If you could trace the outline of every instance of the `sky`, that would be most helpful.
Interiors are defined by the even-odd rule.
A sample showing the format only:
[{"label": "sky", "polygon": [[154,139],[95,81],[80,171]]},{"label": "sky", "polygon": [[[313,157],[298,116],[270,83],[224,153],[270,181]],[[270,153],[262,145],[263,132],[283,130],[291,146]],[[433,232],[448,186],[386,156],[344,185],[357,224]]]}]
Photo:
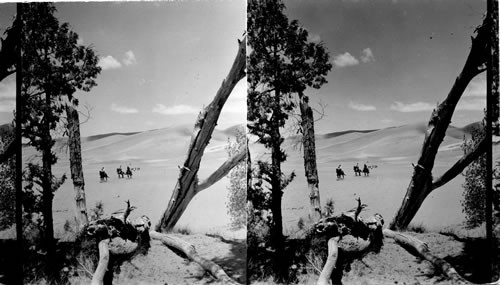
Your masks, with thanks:
[{"label": "sky", "polygon": [[[316,122],[316,134],[353,129],[376,129],[428,121],[433,108],[445,98],[468,55],[474,30],[481,22],[486,9],[486,1],[482,0],[284,0],[289,20],[296,19],[310,32],[310,41],[323,42],[330,54],[333,68],[327,77],[328,83],[318,90],[307,89],[313,108],[320,109],[320,102],[325,106],[323,118]],[[100,57],[100,65],[104,68],[97,79],[98,85],[89,92],[77,92],[82,114],[90,110],[90,118],[82,126],[82,136],[113,132],[130,132],[181,125],[192,126],[200,109],[210,102],[230,68],[237,51],[237,39],[241,39],[246,26],[246,2],[242,0],[206,1],[125,2],[79,3],[58,3],[56,16],[63,22],[69,22],[74,31],[78,33],[82,44],[92,46]],[[452,120],[452,125],[461,126],[482,120],[486,89],[485,74],[481,74],[471,82],[459,104]],[[235,88],[222,112],[218,127],[223,129],[236,124],[244,124],[246,119],[246,83],[244,78]],[[15,75],[0,82],[0,123],[11,122],[15,91]],[[15,11],[14,4],[0,4],[0,33],[11,24]]]},{"label": "sky", "polygon": [[[326,105],[324,118],[316,122],[316,133],[324,133],[354,129],[376,129],[407,124],[427,122],[434,107],[445,98],[464,64],[471,45],[471,37],[475,29],[482,21],[486,8],[486,1],[470,0],[374,0],[338,0],[334,1],[320,0],[314,1],[292,0],[283,0],[287,8],[285,12],[290,20],[297,19],[309,32],[309,40],[317,42],[322,42],[329,51],[333,68],[327,77],[328,83],[318,90],[308,88],[305,93],[310,96],[313,106],[319,110],[319,101]],[[482,120],[486,94],[486,78],[484,73],[472,81],[458,105],[452,120],[452,125],[460,126]]]},{"label": "sky", "polygon": [[[92,46],[100,58],[101,73],[96,80],[98,85],[89,92],[78,92],[74,95],[80,100],[81,122],[86,120],[83,115],[90,111],[90,118],[81,125],[81,136],[85,136],[113,132],[131,132],[183,125],[193,127],[198,114],[202,108],[210,103],[230,69],[237,52],[238,44],[246,28],[246,2],[239,0],[226,1],[146,2],[56,3],[56,16],[61,22],[67,22],[80,37],[79,42],[86,46]],[[217,125],[222,129],[246,122],[246,77],[234,89],[223,109]],[[0,82],[0,123],[9,122],[12,118],[15,90],[15,76]],[[0,8],[0,32],[10,25],[15,12],[15,5],[2,4]]]}]

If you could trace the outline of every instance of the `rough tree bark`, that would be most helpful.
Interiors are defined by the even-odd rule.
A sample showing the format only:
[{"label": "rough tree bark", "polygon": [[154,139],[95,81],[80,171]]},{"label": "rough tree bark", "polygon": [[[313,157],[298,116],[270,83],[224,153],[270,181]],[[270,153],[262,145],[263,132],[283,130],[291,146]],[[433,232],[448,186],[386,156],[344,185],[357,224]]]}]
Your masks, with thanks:
[{"label": "rough tree bark", "polygon": [[319,186],[319,180],[317,168],[314,125],[314,118],[312,108],[308,105],[309,98],[302,94],[299,97],[300,103],[299,103],[301,115],[301,120],[302,142],[304,153],[304,164],[305,174],[308,185],[310,202],[309,215],[312,220],[316,222],[321,218],[321,210]]},{"label": "rough tree bark", "polygon": [[80,134],[79,115],[77,110],[71,106],[66,106],[67,120],[68,139],[70,155],[70,164],[71,176],[73,183],[75,195],[75,218],[77,226],[77,230],[79,230],[84,226],[88,224],[88,218],[86,205],[84,176],[82,167],[81,146]]},{"label": "rough tree bark", "polygon": [[[414,168],[413,174],[405,196],[399,209],[396,213],[390,227],[392,229],[401,229],[407,227],[428,195],[437,188],[433,182],[432,173],[433,168],[438,149],[444,138],[456,106],[464,91],[467,86],[473,78],[485,70],[485,66],[487,59],[487,45],[490,31],[487,24],[484,22],[477,30],[477,36],[472,39],[472,46],[465,64],[446,98],[433,112],[429,121],[422,148],[420,157],[417,164]],[[468,165],[462,164],[463,168],[460,171]]]},{"label": "rough tree bark", "polygon": [[[167,208],[164,212],[159,222],[156,226],[157,231],[165,232],[173,228],[183,213],[190,201],[199,191],[197,174],[204,151],[209,142],[221,111],[227,99],[238,82],[245,76],[246,58],[246,37],[239,44],[238,52],[230,71],[226,78],[223,82],[212,102],[200,113],[194,127],[186,160],[180,170],[179,178],[174,189]],[[243,155],[239,161],[234,161],[234,159],[219,168],[220,173],[227,173],[243,159]],[[203,186],[206,188],[217,181],[207,181],[208,183]],[[247,154],[244,149],[242,154]],[[218,179],[223,178],[218,174]]]}]

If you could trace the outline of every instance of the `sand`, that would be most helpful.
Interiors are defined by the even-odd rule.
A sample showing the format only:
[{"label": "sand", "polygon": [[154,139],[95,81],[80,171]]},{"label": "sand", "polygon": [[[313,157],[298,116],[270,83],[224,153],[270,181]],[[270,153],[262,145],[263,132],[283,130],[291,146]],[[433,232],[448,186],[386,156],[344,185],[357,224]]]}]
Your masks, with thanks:
[{"label": "sand", "polygon": [[[85,187],[88,209],[94,208],[97,201],[102,201],[104,208],[104,216],[109,216],[114,212],[125,209],[127,199],[136,208],[130,216],[131,220],[140,215],[147,215],[155,226],[166,207],[179,174],[178,165],[183,165],[189,144],[192,126],[179,126],[174,128],[169,128],[131,134],[112,134],[82,139],[82,154],[85,179]],[[229,180],[224,178],[212,186],[196,195],[175,227],[194,234],[181,237],[194,244],[201,256],[217,262],[234,278],[242,282],[246,279],[246,230],[231,230],[229,216],[226,208]],[[122,272],[115,280],[116,284],[204,284],[215,281],[209,276],[195,263],[189,264],[170,250],[155,241],[148,255],[133,259],[132,263],[125,263],[122,267]],[[74,196],[72,182],[70,178],[55,192],[53,204],[55,237],[64,239],[68,236],[64,229],[64,225],[67,220],[72,221],[74,209]],[[199,174],[200,180],[208,176],[228,158],[225,149],[229,136],[234,141],[234,127],[224,131],[216,130],[202,160]],[[55,147],[59,161],[53,168],[53,173],[58,176],[65,174],[70,177],[68,156],[63,141],[58,141]],[[116,169],[121,165],[125,171],[127,165],[141,169],[135,171],[132,179],[118,179]],[[34,149],[24,148],[25,161],[36,158]],[[98,173],[103,166],[110,177],[107,182],[101,182]],[[84,279],[76,282],[88,283],[88,279]]]}]

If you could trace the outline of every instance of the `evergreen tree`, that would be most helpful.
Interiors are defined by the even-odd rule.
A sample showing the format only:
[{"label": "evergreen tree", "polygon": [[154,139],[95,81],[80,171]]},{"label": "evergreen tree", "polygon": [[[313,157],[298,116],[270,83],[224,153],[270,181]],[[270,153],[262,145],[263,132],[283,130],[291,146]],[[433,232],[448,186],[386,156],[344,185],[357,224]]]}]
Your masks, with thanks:
[{"label": "evergreen tree", "polygon": [[50,259],[53,255],[55,250],[52,210],[53,193],[60,185],[64,178],[55,178],[52,173],[52,166],[58,159],[52,151],[54,143],[53,132],[60,123],[60,119],[64,114],[66,105],[70,104],[76,106],[79,102],[73,95],[77,90],[88,91],[97,84],[95,80],[101,69],[97,64],[98,58],[92,48],[77,44],[78,35],[72,31],[68,23],[60,24],[58,20],[54,15],[56,9],[53,3],[30,3],[24,5],[23,14],[19,15],[23,24],[23,30],[21,34],[21,41],[23,62],[22,77],[22,90],[23,110],[21,123],[23,136],[32,146],[42,154],[42,164],[30,164],[26,178],[32,190],[26,187],[26,191],[33,193],[41,192],[41,210],[43,218],[43,243]]},{"label": "evergreen tree", "polygon": [[[278,279],[284,276],[286,269],[285,265],[276,259],[282,257],[284,244],[281,203],[284,188],[294,179],[295,173],[287,174],[282,172],[281,165],[286,159],[286,154],[281,147],[284,140],[281,131],[293,110],[297,107],[296,93],[301,97],[307,86],[318,88],[327,81],[324,76],[331,69],[331,65],[328,61],[328,54],[322,45],[307,42],[308,32],[295,20],[290,22],[284,13],[285,5],[280,1],[262,1],[250,0],[247,6],[248,11],[247,16],[248,44],[251,50],[247,60],[248,93],[247,97],[248,119],[248,131],[258,138],[257,143],[263,144],[265,148],[269,149],[271,154],[270,162],[266,160],[257,161],[258,167],[256,175],[266,182],[266,186],[252,187],[252,191],[266,187],[270,193],[270,235],[271,245],[275,250],[275,269]],[[262,196],[255,193],[249,193],[249,199]],[[253,207],[258,207],[258,203],[254,203]]]}]

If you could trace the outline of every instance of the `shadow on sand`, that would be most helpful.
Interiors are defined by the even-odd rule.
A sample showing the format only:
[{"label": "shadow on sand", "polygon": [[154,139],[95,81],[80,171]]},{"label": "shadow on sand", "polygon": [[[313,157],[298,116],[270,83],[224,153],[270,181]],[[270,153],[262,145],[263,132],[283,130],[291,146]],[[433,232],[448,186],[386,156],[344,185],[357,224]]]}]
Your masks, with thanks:
[{"label": "shadow on sand", "polygon": [[229,240],[219,236],[213,236],[212,237],[219,239],[220,241],[231,245],[231,255],[221,258],[215,258],[211,260],[221,266],[227,274],[231,277],[236,281],[240,283],[245,284],[247,280],[247,247],[246,240]]}]

